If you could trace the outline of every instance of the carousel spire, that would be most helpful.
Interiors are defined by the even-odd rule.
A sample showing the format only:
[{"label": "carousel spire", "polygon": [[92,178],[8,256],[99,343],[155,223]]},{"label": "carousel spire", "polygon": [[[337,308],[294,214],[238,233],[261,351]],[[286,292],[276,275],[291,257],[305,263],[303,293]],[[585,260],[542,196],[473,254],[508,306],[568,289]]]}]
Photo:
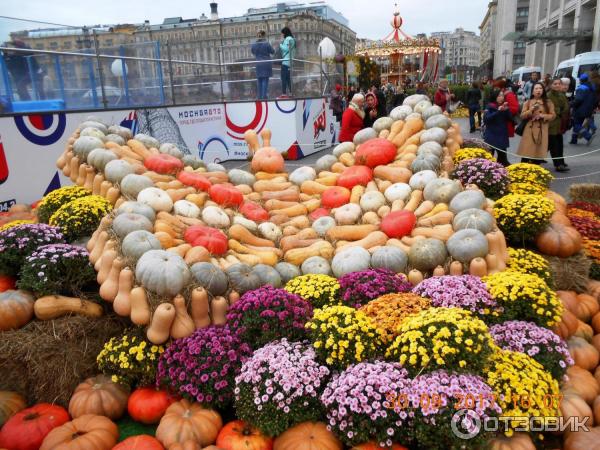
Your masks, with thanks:
[{"label": "carousel spire", "polygon": [[400,17],[400,13],[397,2],[396,4],[395,2],[395,6],[391,24],[395,31],[398,31],[401,27],[403,23],[403,20],[401,16]]}]

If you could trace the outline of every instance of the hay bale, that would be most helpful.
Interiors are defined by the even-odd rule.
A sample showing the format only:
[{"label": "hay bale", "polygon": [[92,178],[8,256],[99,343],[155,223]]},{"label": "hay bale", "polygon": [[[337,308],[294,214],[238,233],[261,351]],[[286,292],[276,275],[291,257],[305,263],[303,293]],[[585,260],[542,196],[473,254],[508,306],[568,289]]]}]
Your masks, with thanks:
[{"label": "hay bale", "polygon": [[591,265],[591,261],[587,258],[583,252],[580,252],[568,258],[564,258],[545,256],[549,263],[552,274],[553,282],[553,288],[556,290],[572,290],[581,293],[586,292],[588,280],[588,276]]},{"label": "hay bale", "polygon": [[596,204],[600,204],[600,184],[588,183],[580,183],[578,184],[572,184],[569,188],[569,196],[573,202],[578,201],[582,201]]},{"label": "hay bale", "polygon": [[107,314],[96,319],[73,315],[49,321],[34,320],[21,329],[0,333],[0,390],[16,391],[25,396],[30,404],[41,402],[55,403],[66,407],[74,388],[85,379],[98,373],[96,362],[96,357],[107,340],[118,334],[128,326],[128,321],[113,314]]}]

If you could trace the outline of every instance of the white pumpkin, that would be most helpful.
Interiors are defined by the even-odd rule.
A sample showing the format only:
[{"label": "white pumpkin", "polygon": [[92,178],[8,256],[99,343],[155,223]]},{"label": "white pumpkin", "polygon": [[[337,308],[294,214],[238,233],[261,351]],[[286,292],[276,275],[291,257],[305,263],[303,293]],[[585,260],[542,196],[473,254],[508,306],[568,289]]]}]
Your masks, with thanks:
[{"label": "white pumpkin", "polygon": [[319,218],[312,223],[312,227],[321,237],[325,236],[327,231],[331,228],[336,225],[336,220],[329,216],[324,216]]},{"label": "white pumpkin", "polygon": [[350,153],[354,151],[355,149],[355,145],[351,142],[342,142],[335,147],[332,152],[333,155],[339,158],[342,154],[346,153]]},{"label": "white pumpkin", "polygon": [[80,124],[79,128],[81,129],[79,130],[84,130],[89,128],[93,128],[98,130],[102,132],[103,135],[108,134],[109,130],[105,124],[99,121],[101,120],[96,117],[88,117],[88,119]]},{"label": "white pumpkin", "polygon": [[119,159],[116,154],[109,150],[100,148],[96,148],[89,153],[87,157],[87,162],[98,171],[103,171],[108,162]]},{"label": "white pumpkin", "polygon": [[113,142],[119,145],[125,145],[126,143],[125,139],[121,136],[117,134],[107,134],[105,138],[105,142]]},{"label": "white pumpkin", "polygon": [[149,206],[145,204],[135,201],[126,201],[120,205],[118,209],[115,210],[115,215],[130,213],[139,214],[145,216],[150,222],[154,222],[156,217],[155,211]]},{"label": "white pumpkin", "polygon": [[107,162],[104,168],[104,174],[107,180],[115,184],[120,183],[124,177],[135,172],[135,168],[128,162],[124,160],[118,159]]},{"label": "white pumpkin", "polygon": [[446,130],[450,127],[452,123],[450,119],[446,116],[442,114],[438,114],[428,118],[425,124],[425,129],[437,128],[441,128]]},{"label": "white pumpkin", "polygon": [[260,233],[263,237],[272,241],[277,243],[282,236],[282,232],[281,228],[277,225],[271,222],[264,222],[258,225],[258,229]]},{"label": "white pumpkin", "polygon": [[232,184],[237,185],[245,185],[252,186],[256,181],[256,177],[250,172],[239,169],[233,169],[228,172],[229,179]]},{"label": "white pumpkin", "polygon": [[337,162],[337,158],[333,155],[329,154],[321,157],[317,160],[315,164],[315,168],[316,172],[327,171],[331,170],[331,166]]},{"label": "white pumpkin", "polygon": [[412,112],[414,113],[409,114],[406,118],[407,122],[408,120],[417,119],[421,119],[421,117],[420,113]]},{"label": "white pumpkin", "polygon": [[82,136],[77,138],[73,144],[73,151],[75,155],[79,158],[80,162],[86,161],[89,153],[93,150],[97,148],[105,148],[104,142],[100,139],[96,137],[90,136]]},{"label": "white pumpkin", "polygon": [[137,197],[137,201],[146,204],[151,207],[157,212],[163,211],[168,212],[172,211],[173,206],[173,202],[171,198],[164,190],[154,187],[148,187],[141,190]]},{"label": "white pumpkin", "polygon": [[315,169],[311,167],[307,166],[303,166],[296,169],[289,175],[289,181],[299,186],[305,181],[313,181],[317,176]]},{"label": "white pumpkin", "polygon": [[226,228],[230,226],[230,219],[226,212],[222,209],[216,206],[207,206],[202,211],[202,220],[208,225],[212,227],[221,228]]},{"label": "white pumpkin", "polygon": [[80,133],[80,136],[84,136],[95,137],[103,141],[105,141],[106,137],[104,132],[97,128],[93,127],[88,127],[83,129]]},{"label": "white pumpkin", "polygon": [[119,135],[120,136],[126,141],[132,138],[132,134],[131,129],[117,125],[111,125],[108,129],[108,133],[113,134]]},{"label": "white pumpkin", "polygon": [[189,201],[185,200],[179,200],[174,203],[174,207],[173,207],[175,214],[191,218],[198,218],[201,212],[199,207],[193,203]]},{"label": "white pumpkin", "polygon": [[479,190],[466,190],[455,195],[449,205],[450,211],[456,214],[464,210],[475,208],[482,209],[486,204],[486,199],[483,193]]},{"label": "white pumpkin", "polygon": [[322,257],[318,256],[314,256],[305,260],[302,264],[301,268],[302,274],[320,274],[331,275],[332,272],[330,264],[328,260]]},{"label": "white pumpkin", "polygon": [[232,223],[234,224],[238,224],[243,226],[250,231],[254,232],[258,231],[258,227],[257,223],[249,219],[248,219],[241,215],[238,214],[233,217]]},{"label": "white pumpkin", "polygon": [[138,195],[143,189],[153,187],[154,185],[153,181],[149,178],[145,176],[133,173],[127,175],[123,177],[120,183],[120,188],[121,192],[125,197],[130,198],[137,199]]},{"label": "white pumpkin", "polygon": [[137,262],[135,273],[136,281],[148,290],[162,296],[172,297],[181,292],[190,281],[191,277],[191,272],[182,257],[175,253],[162,250],[150,250],[143,254]]},{"label": "white pumpkin", "polygon": [[429,141],[420,145],[417,150],[417,155],[420,156],[426,154],[432,154],[440,158],[442,157],[443,153],[443,149],[442,145],[435,141]]},{"label": "white pumpkin", "polygon": [[[357,223],[361,216],[362,212],[361,208],[358,204],[352,203],[348,203],[334,210],[334,215],[335,223],[342,225],[351,225]],[[318,230],[315,228],[315,224],[313,222],[313,227],[320,234]]]},{"label": "white pumpkin", "polygon": [[424,111],[422,112],[422,116],[425,121],[431,117],[443,113],[442,109],[437,105],[433,105],[428,108]]},{"label": "white pumpkin", "polygon": [[214,162],[212,163],[207,164],[207,171],[212,172],[227,172],[227,169],[222,165]]},{"label": "white pumpkin", "polygon": [[153,224],[148,218],[140,214],[132,213],[124,213],[116,216],[113,220],[111,226],[114,233],[121,239],[122,239],[133,231],[142,230],[152,232],[153,230]]},{"label": "white pumpkin", "polygon": [[162,143],[158,149],[160,153],[167,154],[168,154],[175,157],[179,159],[183,158],[184,154],[183,153],[175,144],[169,143]]},{"label": "white pumpkin", "polygon": [[151,250],[161,250],[161,243],[155,235],[145,230],[138,230],[127,234],[121,243],[121,251],[124,256],[136,260],[140,258],[145,253]]},{"label": "white pumpkin", "polygon": [[384,191],[384,195],[388,202],[392,202],[396,200],[404,200],[408,199],[411,194],[412,190],[411,185],[404,183],[395,183],[390,186]]},{"label": "white pumpkin", "polygon": [[432,103],[428,98],[427,100],[423,100],[416,104],[414,108],[414,112],[422,115],[425,111],[431,107],[432,107]]},{"label": "white pumpkin", "polygon": [[351,247],[349,248],[343,249],[336,254],[333,259],[331,264],[334,275],[338,278],[348,273],[367,269],[370,267],[371,255],[367,250],[361,247]]},{"label": "white pumpkin", "polygon": [[394,121],[392,118],[388,117],[380,117],[374,122],[373,127],[373,128],[378,135],[382,130],[389,130],[391,127]]},{"label": "white pumpkin", "polygon": [[390,113],[390,119],[391,117],[394,121],[401,120],[405,120],[407,116],[413,112],[412,107],[407,105],[402,105],[394,108]]},{"label": "white pumpkin", "polygon": [[145,147],[150,148],[155,148],[159,149],[160,145],[159,141],[151,136],[145,134],[139,133],[134,136],[134,139],[140,141]]},{"label": "white pumpkin", "polygon": [[369,127],[361,130],[356,133],[353,139],[353,143],[357,146],[369,140],[377,137],[377,133],[373,128]]},{"label": "white pumpkin", "polygon": [[360,205],[361,209],[365,212],[372,211],[376,211],[382,206],[386,205],[386,200],[385,195],[378,191],[369,191],[362,195],[360,199]]},{"label": "white pumpkin", "polygon": [[420,138],[420,143],[422,144],[426,142],[433,141],[438,143],[442,145],[444,144],[448,136],[446,130],[436,127],[425,130],[421,135]]},{"label": "white pumpkin", "polygon": [[428,96],[427,95],[419,94],[415,94],[409,96],[404,99],[403,104],[404,105],[414,108],[419,102],[424,101],[430,101]]},{"label": "white pumpkin", "polygon": [[374,251],[371,258],[371,266],[374,268],[385,268],[393,271],[397,273],[405,272],[408,264],[408,255],[400,248],[392,246],[382,246]]},{"label": "white pumpkin", "polygon": [[414,190],[423,190],[428,183],[433,180],[437,179],[437,175],[434,171],[430,170],[424,170],[419,172],[412,175],[409,181],[409,186]]}]

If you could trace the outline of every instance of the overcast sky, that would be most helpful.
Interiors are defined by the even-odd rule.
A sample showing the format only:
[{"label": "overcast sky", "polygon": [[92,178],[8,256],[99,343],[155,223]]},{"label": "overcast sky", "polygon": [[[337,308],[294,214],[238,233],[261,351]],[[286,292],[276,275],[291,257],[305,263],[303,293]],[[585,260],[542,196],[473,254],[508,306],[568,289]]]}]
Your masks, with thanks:
[{"label": "overcast sky", "polygon": [[[100,24],[139,23],[147,19],[154,23],[161,23],[165,17],[176,17],[191,18],[198,17],[203,13],[210,15],[209,1],[187,0],[103,0],[97,4],[79,0],[0,0],[0,14],[3,15],[76,26]],[[459,27],[479,33],[478,27],[485,14],[489,0],[398,0],[401,14],[404,20],[403,30],[410,34],[416,34],[420,32],[449,31]],[[384,37],[391,29],[390,22],[394,8],[394,0],[326,0],[330,5],[349,19],[351,28],[356,31],[358,36],[376,39]],[[249,7],[262,7],[274,4],[277,0],[224,0],[219,2],[219,16],[224,17],[237,16],[245,13]],[[10,31],[35,28],[43,25],[24,22],[19,23],[6,19],[0,18],[0,40],[6,40]]]}]

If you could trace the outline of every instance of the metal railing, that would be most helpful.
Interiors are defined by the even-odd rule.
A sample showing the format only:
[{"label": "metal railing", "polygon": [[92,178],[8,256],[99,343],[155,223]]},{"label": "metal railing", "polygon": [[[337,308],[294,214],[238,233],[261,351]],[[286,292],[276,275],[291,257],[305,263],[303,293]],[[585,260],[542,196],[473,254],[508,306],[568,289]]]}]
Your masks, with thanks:
[{"label": "metal railing", "polygon": [[[0,112],[5,113],[106,109],[181,105],[254,100],[258,97],[256,71],[257,63],[272,65],[272,73],[268,83],[267,99],[277,99],[281,93],[281,85],[278,81],[282,59],[238,61],[218,63],[172,58],[170,44],[166,43],[167,57],[161,57],[161,46],[159,42],[144,42],[142,51],[152,56],[131,56],[131,47],[122,46],[109,50],[96,47],[83,53],[22,48],[0,47]],[[344,78],[341,66],[324,62],[320,56],[318,61],[293,58],[290,63],[291,82],[291,96],[297,98],[325,96],[333,85]],[[223,62],[222,50],[217,48],[218,60]]]}]

